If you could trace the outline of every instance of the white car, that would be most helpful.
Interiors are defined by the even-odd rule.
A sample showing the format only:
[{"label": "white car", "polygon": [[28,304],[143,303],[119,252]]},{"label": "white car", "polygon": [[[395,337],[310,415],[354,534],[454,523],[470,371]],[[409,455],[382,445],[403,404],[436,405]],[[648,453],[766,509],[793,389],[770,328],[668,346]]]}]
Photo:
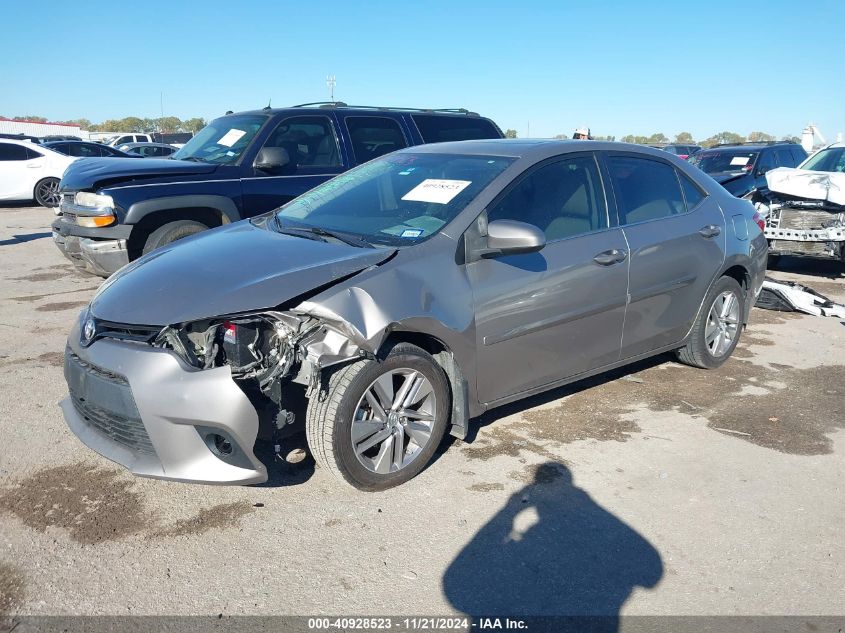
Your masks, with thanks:
[{"label": "white car", "polygon": [[58,208],[60,202],[59,183],[62,176],[67,167],[78,158],[64,155],[31,142],[0,138],[0,201],[18,201],[35,199],[38,204],[47,207]]}]

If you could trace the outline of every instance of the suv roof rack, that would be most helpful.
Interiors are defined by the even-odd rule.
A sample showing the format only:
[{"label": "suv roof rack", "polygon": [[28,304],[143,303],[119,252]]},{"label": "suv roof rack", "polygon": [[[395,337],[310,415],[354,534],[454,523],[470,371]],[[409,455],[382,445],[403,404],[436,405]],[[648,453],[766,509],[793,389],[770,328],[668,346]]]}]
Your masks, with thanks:
[{"label": "suv roof rack", "polygon": [[327,102],[314,102],[299,104],[290,107],[306,107],[333,108],[348,108],[387,111],[406,111],[426,113],[432,113],[436,112],[443,113],[463,114],[469,116],[479,116],[478,113],[462,108],[417,108],[401,107],[379,106],[355,105],[350,105],[344,102],[336,101],[329,101]]},{"label": "suv roof rack", "polygon": [[756,145],[768,145],[789,144],[793,144],[792,141],[786,140],[781,140],[779,141],[747,141],[728,143],[722,143],[711,146],[711,148],[733,146]]}]

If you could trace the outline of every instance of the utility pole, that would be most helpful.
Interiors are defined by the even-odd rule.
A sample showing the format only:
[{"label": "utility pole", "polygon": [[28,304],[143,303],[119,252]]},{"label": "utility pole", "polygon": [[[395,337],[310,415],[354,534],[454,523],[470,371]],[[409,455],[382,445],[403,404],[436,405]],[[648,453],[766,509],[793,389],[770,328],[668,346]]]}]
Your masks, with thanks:
[{"label": "utility pole", "polygon": [[336,78],[333,74],[326,77],[326,84],[330,92],[330,101],[334,103],[334,89],[336,85]]}]

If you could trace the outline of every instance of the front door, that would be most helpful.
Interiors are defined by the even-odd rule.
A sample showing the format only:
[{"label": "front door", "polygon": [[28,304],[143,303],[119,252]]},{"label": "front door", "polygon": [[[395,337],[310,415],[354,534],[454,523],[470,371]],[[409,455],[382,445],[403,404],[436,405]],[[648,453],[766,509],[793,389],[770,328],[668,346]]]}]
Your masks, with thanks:
[{"label": "front door", "polygon": [[611,152],[607,157],[607,164],[617,204],[619,221],[629,246],[630,271],[629,302],[622,341],[622,358],[629,358],[681,341],[689,330],[713,278],[722,266],[726,241],[724,217],[717,203],[681,171],[661,159]]},{"label": "front door", "polygon": [[528,222],[544,230],[548,244],[538,253],[483,259],[467,265],[467,273],[474,294],[477,340],[477,387],[480,400],[488,404],[619,360],[628,281],[628,268],[625,239],[620,229],[609,227],[606,199],[594,154],[584,153],[551,160],[531,169],[486,210],[486,223],[504,219]]},{"label": "front door", "polygon": [[282,120],[264,142],[264,147],[280,147],[287,150],[291,163],[277,173],[267,173],[248,165],[243,166],[244,174],[242,182],[244,216],[252,216],[278,207],[347,169],[348,165],[341,153],[333,120],[325,115],[291,116]]}]

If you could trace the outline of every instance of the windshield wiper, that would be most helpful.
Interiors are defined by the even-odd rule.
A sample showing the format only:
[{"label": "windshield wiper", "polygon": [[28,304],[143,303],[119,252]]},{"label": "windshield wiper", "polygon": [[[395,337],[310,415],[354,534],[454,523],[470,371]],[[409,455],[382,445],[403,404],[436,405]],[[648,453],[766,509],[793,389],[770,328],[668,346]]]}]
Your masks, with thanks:
[{"label": "windshield wiper", "polygon": [[179,158],[179,160],[192,161],[205,163],[208,162],[206,159],[196,156],[190,156],[183,158]]},{"label": "windshield wiper", "polygon": [[349,245],[364,248],[374,248],[374,246],[361,238],[348,234],[314,226],[291,226],[283,224],[278,215],[274,215],[273,217],[277,232],[291,234],[305,237],[303,233],[313,236],[307,239],[315,239],[320,241],[327,242],[327,237],[331,237]]}]

